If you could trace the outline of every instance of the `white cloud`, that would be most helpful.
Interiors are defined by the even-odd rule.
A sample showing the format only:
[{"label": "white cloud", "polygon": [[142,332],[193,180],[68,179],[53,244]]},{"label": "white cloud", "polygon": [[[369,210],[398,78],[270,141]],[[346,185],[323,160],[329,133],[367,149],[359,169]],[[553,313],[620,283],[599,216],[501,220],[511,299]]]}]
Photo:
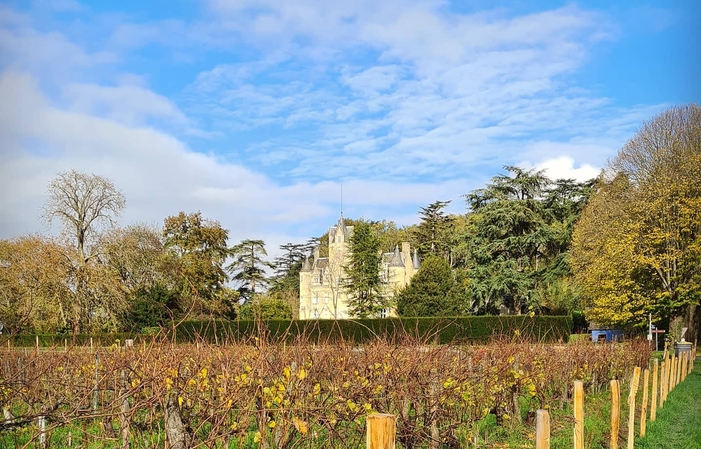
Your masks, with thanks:
[{"label": "white cloud", "polygon": [[[600,173],[601,168],[588,164],[581,164],[575,168],[576,162],[572,157],[566,156],[562,156],[552,159],[544,160],[534,165],[537,170],[545,170],[545,175],[554,180],[561,179],[573,179],[579,182],[583,182],[597,177]],[[531,168],[530,164],[524,163],[521,165],[525,168]]]},{"label": "white cloud", "polygon": [[145,124],[151,118],[170,120],[182,125],[188,121],[176,105],[166,98],[153,92],[147,88],[133,85],[107,86],[84,83],[74,83],[66,86],[63,90],[63,96],[72,111],[105,117],[127,125],[138,125]]}]

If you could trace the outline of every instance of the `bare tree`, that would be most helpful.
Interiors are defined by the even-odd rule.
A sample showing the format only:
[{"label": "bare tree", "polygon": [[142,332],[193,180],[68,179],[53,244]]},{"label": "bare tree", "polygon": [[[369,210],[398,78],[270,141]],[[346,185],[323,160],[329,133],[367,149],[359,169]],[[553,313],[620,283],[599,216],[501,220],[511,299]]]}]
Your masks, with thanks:
[{"label": "bare tree", "polygon": [[112,307],[104,301],[105,297],[99,293],[104,290],[104,285],[98,281],[103,278],[103,267],[90,263],[92,259],[97,260],[97,252],[94,246],[99,239],[100,231],[113,225],[125,206],[125,199],[123,195],[109,179],[96,175],[71,170],[59,173],[50,183],[47,190],[49,197],[43,208],[43,217],[50,223],[57,217],[62,223],[65,230],[75,238],[76,250],[75,255],[69,255],[70,260],[75,257],[74,264],[75,280],[73,285],[74,297],[72,304],[72,325],[74,335],[80,332],[82,322],[90,321],[90,317],[113,316]]},{"label": "bare tree", "polygon": [[85,264],[95,255],[92,251],[88,251],[88,247],[101,227],[114,225],[116,219],[124,208],[126,203],[124,196],[109,179],[96,175],[83,173],[73,170],[59,173],[50,183],[47,190],[49,197],[43,208],[43,216],[50,224],[56,217],[62,222],[66,230],[75,237],[81,264]]}]

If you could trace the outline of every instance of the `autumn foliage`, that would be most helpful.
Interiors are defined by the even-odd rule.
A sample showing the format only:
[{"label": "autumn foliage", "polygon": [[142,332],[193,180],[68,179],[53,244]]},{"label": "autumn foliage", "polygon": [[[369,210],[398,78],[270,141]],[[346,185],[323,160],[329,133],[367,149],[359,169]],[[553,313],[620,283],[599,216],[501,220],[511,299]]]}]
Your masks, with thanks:
[{"label": "autumn foliage", "polygon": [[588,388],[596,391],[613,378],[625,379],[635,366],[648,365],[649,352],[646,343],[546,345],[507,340],[486,346],[431,346],[409,341],[399,346],[380,341],[365,346],[296,344],[278,344],[253,339],[247,344],[220,346],[199,344],[173,345],[164,340],[129,348],[114,345],[94,352],[82,347],[44,351],[1,350],[0,400],[7,420],[0,424],[0,447],[31,445],[39,439],[38,416],[46,417],[45,437],[54,442],[97,442],[103,447],[163,447],[166,437],[174,448],[179,440],[191,448],[233,444],[237,447],[359,447],[363,445],[365,415],[375,411],[397,415],[397,436],[403,447],[423,447],[437,444],[460,445],[472,438],[475,423],[493,413],[499,424],[506,426],[526,415],[525,403],[530,410],[561,406],[568,401],[573,380],[583,380]]}]

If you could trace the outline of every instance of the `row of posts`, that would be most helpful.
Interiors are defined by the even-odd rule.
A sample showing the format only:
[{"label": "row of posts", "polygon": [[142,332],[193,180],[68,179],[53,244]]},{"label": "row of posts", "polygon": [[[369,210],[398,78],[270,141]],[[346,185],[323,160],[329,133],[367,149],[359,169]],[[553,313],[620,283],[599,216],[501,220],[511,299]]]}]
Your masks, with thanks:
[{"label": "row of posts", "polygon": [[[658,404],[661,409],[670,392],[693,370],[695,349],[691,352],[685,352],[677,356],[673,354],[668,358],[666,351],[661,363],[658,359],[654,359],[652,365],[652,390],[648,396],[650,386],[650,369],[646,368],[642,373],[643,383],[643,393],[639,422],[639,436],[644,437],[646,433],[648,403],[650,403],[650,421],[656,421]],[[367,449],[395,449],[395,415],[378,413],[367,416]],[[584,449],[584,385],[582,381],[574,381],[574,449]],[[620,422],[620,380],[610,380],[611,403],[611,420],[610,449],[618,449]],[[634,449],[636,398],[641,376],[641,368],[635,366],[627,402],[629,407],[627,449]],[[540,409],[536,414],[536,449],[550,449],[550,420],[549,411]]]}]

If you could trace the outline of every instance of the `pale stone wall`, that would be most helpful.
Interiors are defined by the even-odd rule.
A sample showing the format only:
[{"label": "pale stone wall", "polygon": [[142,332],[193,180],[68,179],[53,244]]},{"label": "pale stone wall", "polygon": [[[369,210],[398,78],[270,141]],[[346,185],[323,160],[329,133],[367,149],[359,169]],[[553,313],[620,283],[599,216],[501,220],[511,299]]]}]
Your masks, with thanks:
[{"label": "pale stone wall", "polygon": [[[349,240],[354,227],[344,225],[342,216],[338,223],[329,229],[329,258],[319,258],[318,249],[315,249],[314,259],[312,263],[306,261],[300,274],[300,302],[299,319],[346,319],[353,318],[348,309],[348,296],[343,286],[345,277],[344,267],[349,263]],[[381,274],[386,281],[385,294],[392,296],[398,291],[406,286],[416,271],[414,265],[409,244],[404,242],[400,251],[396,250],[394,257],[398,254],[402,262],[401,267],[396,263],[392,264],[389,260],[385,261],[392,253],[385,255]],[[396,316],[396,311],[387,309],[384,316]]]}]

